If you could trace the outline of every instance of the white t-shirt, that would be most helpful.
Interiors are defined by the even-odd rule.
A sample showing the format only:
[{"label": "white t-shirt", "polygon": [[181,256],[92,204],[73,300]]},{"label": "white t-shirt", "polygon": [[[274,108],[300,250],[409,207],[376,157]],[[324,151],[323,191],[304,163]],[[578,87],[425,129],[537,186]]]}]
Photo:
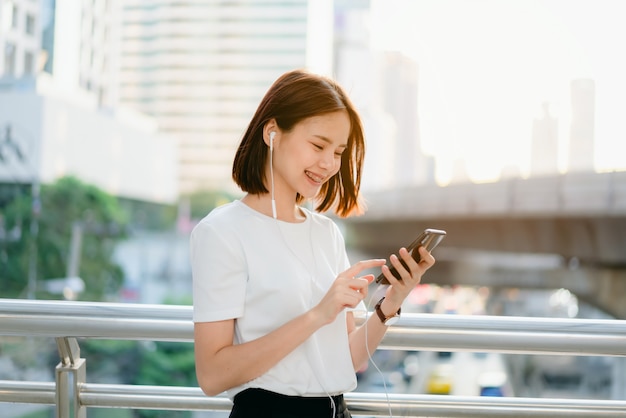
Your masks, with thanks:
[{"label": "white t-shirt", "polygon": [[[325,216],[302,208],[307,218],[303,223],[287,223],[259,213],[238,200],[215,209],[196,226],[191,234],[190,247],[193,282],[193,322],[206,322],[235,319],[235,344],[249,342],[267,334],[285,323],[309,310],[319,302],[339,273],[349,267],[343,236],[334,222]],[[261,388],[288,395],[309,396],[323,396],[348,392],[357,386],[349,348],[345,311],[332,323],[321,328],[262,376],[228,391],[230,397],[249,387]]]}]

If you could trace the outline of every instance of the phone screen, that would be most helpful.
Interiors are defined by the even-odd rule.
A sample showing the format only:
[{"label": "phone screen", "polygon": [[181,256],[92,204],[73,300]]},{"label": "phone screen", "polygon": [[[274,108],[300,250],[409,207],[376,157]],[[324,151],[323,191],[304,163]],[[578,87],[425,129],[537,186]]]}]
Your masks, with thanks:
[{"label": "phone screen", "polygon": [[[407,250],[416,261],[419,262],[421,258],[417,249],[421,246],[424,246],[430,252],[441,242],[446,235],[446,231],[429,228],[423,231],[407,248]],[[382,272],[376,279],[376,283],[383,284],[390,284]],[[393,266],[390,266],[390,270],[396,279],[401,280],[401,278],[399,274]],[[400,261],[405,268],[408,268],[405,262],[401,258]]]}]

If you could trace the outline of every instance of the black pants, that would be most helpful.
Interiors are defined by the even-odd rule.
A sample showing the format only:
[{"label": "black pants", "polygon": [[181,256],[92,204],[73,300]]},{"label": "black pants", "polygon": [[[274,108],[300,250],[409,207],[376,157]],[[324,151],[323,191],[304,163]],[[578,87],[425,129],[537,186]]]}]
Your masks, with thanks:
[{"label": "black pants", "polygon": [[[262,389],[253,388],[244,390],[235,396],[233,408],[229,417],[232,418],[331,418],[333,410],[331,401],[329,397],[309,397],[289,396],[276,393]],[[332,396],[335,406],[335,413],[334,418],[352,418],[348,410],[343,395]]]}]

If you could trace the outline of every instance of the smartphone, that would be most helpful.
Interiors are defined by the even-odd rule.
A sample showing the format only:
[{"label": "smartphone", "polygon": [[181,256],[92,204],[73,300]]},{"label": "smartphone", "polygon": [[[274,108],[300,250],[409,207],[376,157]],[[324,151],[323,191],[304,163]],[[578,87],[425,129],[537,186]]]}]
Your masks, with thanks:
[{"label": "smartphone", "polygon": [[[424,246],[430,252],[441,242],[446,235],[446,231],[429,228],[423,231],[407,248],[407,250],[418,263],[421,259],[418,249],[420,246]],[[376,279],[376,283],[383,284],[389,284],[389,282],[382,272]],[[393,266],[390,266],[390,270],[396,279],[401,280],[401,278],[399,274]],[[404,261],[401,258],[400,261],[404,267],[408,269],[408,267]]]}]

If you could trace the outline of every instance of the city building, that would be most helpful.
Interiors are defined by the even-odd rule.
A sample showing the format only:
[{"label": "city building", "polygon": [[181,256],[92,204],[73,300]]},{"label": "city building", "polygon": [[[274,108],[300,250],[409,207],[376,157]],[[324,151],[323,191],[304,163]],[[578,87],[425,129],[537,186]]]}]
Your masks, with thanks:
[{"label": "city building", "polygon": [[60,87],[68,91],[85,90],[95,94],[99,106],[113,109],[118,105],[127,106],[155,118],[160,131],[178,140],[179,172],[179,190],[183,195],[206,189],[235,189],[231,176],[232,157],[255,107],[271,83],[282,73],[293,68],[306,68],[336,76],[347,89],[361,111],[368,136],[370,151],[364,174],[364,188],[378,188],[401,184],[413,184],[433,181],[433,159],[424,157],[419,144],[419,123],[417,104],[417,64],[399,53],[371,53],[367,23],[370,11],[370,1],[295,0],[288,2],[266,0],[249,3],[233,3],[196,1],[176,3],[130,0],[122,2],[110,0],[81,1],[79,7],[70,0],[45,0],[42,9],[43,45],[46,60],[44,69],[53,76]]},{"label": "city building", "polygon": [[50,183],[65,175],[74,175],[117,196],[157,203],[174,203],[178,198],[178,151],[176,141],[159,132],[154,120],[132,109],[116,106],[116,43],[109,42],[116,37],[115,22],[120,20],[115,8],[120,2],[102,0],[82,1],[79,8],[72,0],[0,0],[0,79],[0,138],[1,144],[0,183],[6,185]]},{"label": "city building", "polygon": [[53,75],[58,85],[69,91],[77,89],[89,91],[96,95],[98,106],[112,109],[119,105],[132,108],[156,119],[159,131],[177,139],[180,168],[178,181],[181,195],[204,189],[235,189],[230,177],[234,151],[256,106],[272,82],[282,73],[293,68],[307,68],[324,73],[331,73],[333,0],[294,0],[290,1],[262,0],[251,2],[209,2],[202,0],[182,2],[161,2],[141,0],[64,0],[43,0],[42,5],[43,48],[46,60],[44,70]]},{"label": "city building", "polygon": [[41,42],[40,9],[38,2],[27,0],[0,0],[0,82],[7,79],[35,76],[38,66],[38,60]]},{"label": "city building", "polygon": [[393,143],[394,154],[393,161],[395,185],[400,186],[434,183],[434,164],[433,159],[425,156],[421,148],[418,106],[418,65],[414,60],[399,52],[390,51],[381,54],[381,72],[380,93],[384,110],[393,117],[396,127],[394,134],[391,138],[378,138],[387,146]]},{"label": "city building", "polygon": [[567,164],[567,171],[571,172],[582,171],[594,171],[594,158],[595,154],[594,150],[595,118],[595,82],[591,79],[577,79],[571,81],[571,118],[569,142],[569,156]]},{"label": "city building", "polygon": [[117,95],[118,83],[117,76],[119,69],[119,24],[121,19],[120,10],[121,1],[116,0],[41,0],[42,16],[42,48],[45,61],[43,70],[54,77],[56,84],[65,91],[73,92],[79,89],[93,93],[96,97],[99,107],[112,108],[116,106],[118,101]]},{"label": "city building", "polygon": [[384,146],[382,138],[390,137],[396,128],[393,118],[383,110],[376,87],[378,75],[376,54],[372,51],[371,46],[369,23],[370,15],[370,1],[364,1],[338,0],[335,5],[335,51],[334,74],[339,83],[346,89],[359,112],[365,129],[367,150],[364,162],[362,186],[363,190],[378,190],[393,184],[393,149],[389,146]]},{"label": "city building", "polygon": [[398,51],[376,51],[372,49],[369,22],[371,18],[370,2],[366,0],[342,0],[336,2],[335,35],[335,73],[338,80],[347,90],[360,112],[366,133],[367,149],[363,174],[363,190],[378,190],[393,187],[430,183],[434,183],[434,159],[424,155],[420,145],[420,138],[418,104],[418,63]]},{"label": "city building", "polygon": [[332,1],[293,0],[289,1],[262,0],[251,2],[209,2],[202,0],[182,2],[158,2],[142,0],[126,0],[122,8],[119,101],[155,118],[161,131],[178,138],[180,162],[180,190],[183,195],[202,189],[234,189],[231,174],[232,159],[240,139],[258,103],[272,82],[285,71],[304,67],[328,72],[330,68],[332,43]]},{"label": "city building", "polygon": [[531,170],[530,174],[533,176],[557,174],[559,168],[558,165],[559,154],[558,119],[552,116],[550,112],[550,103],[544,102],[542,107],[543,113],[541,118],[534,119],[533,123],[531,145]]},{"label": "city building", "polygon": [[[248,3],[233,3],[197,1],[177,3],[131,0],[122,2],[113,0],[43,0],[38,8],[27,0],[3,1],[3,24],[12,35],[20,26],[20,19],[31,9],[39,44],[32,47],[33,54],[40,57],[38,68],[51,75],[55,90],[76,97],[87,94],[95,97],[96,109],[106,109],[115,114],[117,106],[128,107],[154,118],[160,132],[178,141],[178,190],[183,195],[206,189],[236,189],[230,177],[232,160],[236,147],[257,104],[275,78],[287,70],[304,67],[335,76],[346,88],[362,113],[369,149],[364,175],[364,188],[383,188],[392,185],[410,185],[433,181],[434,162],[422,154],[419,135],[417,64],[399,52],[371,52],[367,20],[370,13],[370,0],[294,0],[289,2],[265,0]],[[20,77],[27,65],[11,64],[11,71]],[[25,22],[21,45],[30,39]],[[17,62],[15,53],[7,62]],[[25,54],[21,62],[29,62]]]},{"label": "city building", "polygon": [[0,163],[0,184],[52,183],[58,178],[68,175],[75,176],[86,182],[97,186],[115,196],[152,203],[171,204],[178,200],[178,184],[176,180],[178,172],[177,143],[171,138],[158,132],[155,120],[128,109],[119,108],[114,112],[104,110],[98,107],[96,96],[87,92],[77,95],[69,95],[64,91],[59,91],[53,80],[41,75],[36,84],[19,80],[12,86],[4,84],[0,90],[0,136],[3,154]]}]

